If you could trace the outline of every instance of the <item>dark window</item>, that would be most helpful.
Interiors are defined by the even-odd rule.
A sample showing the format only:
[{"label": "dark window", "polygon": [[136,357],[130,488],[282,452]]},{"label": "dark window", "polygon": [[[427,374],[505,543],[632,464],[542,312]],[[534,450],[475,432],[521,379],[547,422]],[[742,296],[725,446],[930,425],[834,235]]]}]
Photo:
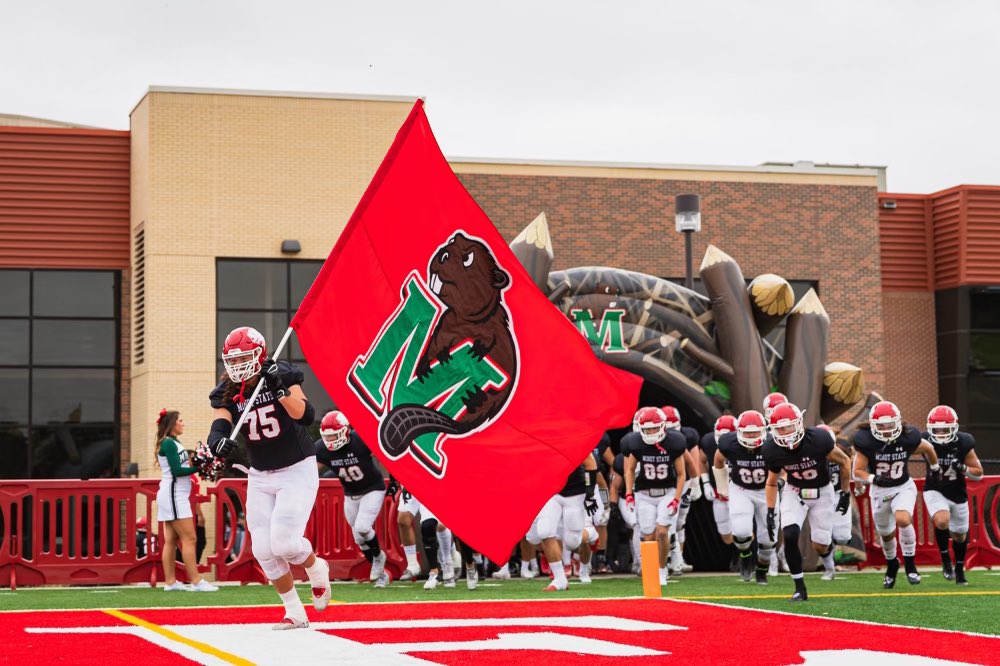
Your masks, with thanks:
[{"label": "dark window", "polygon": [[967,397],[970,414],[967,421],[971,423],[984,424],[997,424],[1000,411],[1000,373],[974,373],[969,375],[967,381],[968,393]]},{"label": "dark window", "polygon": [[32,341],[32,356],[34,365],[113,366],[115,362],[116,349],[115,320],[82,320],[38,319],[34,322]]},{"label": "dark window", "polygon": [[[225,337],[232,329],[241,326],[252,326],[261,332],[267,342],[269,355],[273,356],[273,350],[284,334],[299,304],[311,286],[324,262],[311,260],[283,261],[220,259],[217,263],[217,355],[220,354]],[[305,374],[303,390],[316,410],[317,418],[333,407],[333,403],[310,370],[293,333],[280,357],[295,363]],[[224,370],[220,358],[217,362],[218,376],[222,375]],[[313,434],[318,437],[318,427]]]},{"label": "dark window", "polygon": [[0,288],[0,317],[7,316],[28,316],[30,312],[30,272],[23,270],[5,270],[0,273],[2,282]]},{"label": "dark window", "polygon": [[0,368],[0,424],[27,424],[29,420],[29,395],[30,389],[29,372],[28,368]]},{"label": "dark window", "polygon": [[970,328],[974,329],[1000,331],[1000,289],[991,288],[980,291],[974,291],[970,293]]},{"label": "dark window", "polygon": [[0,365],[27,365],[29,361],[30,338],[29,333],[29,319],[0,319]]},{"label": "dark window", "polygon": [[970,371],[1000,371],[1000,332],[993,333],[979,332],[970,332],[970,355],[969,359]]},{"label": "dark window", "polygon": [[33,276],[33,316],[38,317],[91,317],[114,318],[116,310],[115,287],[115,274],[110,272],[82,271],[34,271]]},{"label": "dark window", "polygon": [[119,414],[119,275],[112,271],[0,270],[0,455],[0,478],[87,478],[114,475],[118,459],[120,419]]}]

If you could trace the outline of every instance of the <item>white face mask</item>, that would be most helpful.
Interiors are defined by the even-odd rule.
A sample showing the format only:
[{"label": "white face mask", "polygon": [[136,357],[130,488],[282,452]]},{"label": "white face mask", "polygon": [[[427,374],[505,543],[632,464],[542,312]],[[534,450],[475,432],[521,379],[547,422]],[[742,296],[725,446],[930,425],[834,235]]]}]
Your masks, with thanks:
[{"label": "white face mask", "polygon": [[349,440],[347,427],[339,430],[331,430],[321,431],[321,437],[327,449],[331,451],[338,450],[347,444]]},{"label": "white face mask", "polygon": [[223,360],[228,376],[233,383],[247,380],[259,373],[261,369],[260,357],[262,349],[258,348],[251,351],[235,351],[223,356]]}]

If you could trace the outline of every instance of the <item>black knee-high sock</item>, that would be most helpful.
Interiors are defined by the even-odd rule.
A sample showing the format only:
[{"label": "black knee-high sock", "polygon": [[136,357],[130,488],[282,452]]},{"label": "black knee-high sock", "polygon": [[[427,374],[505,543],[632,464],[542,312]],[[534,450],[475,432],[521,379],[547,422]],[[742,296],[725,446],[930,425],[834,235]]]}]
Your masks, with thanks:
[{"label": "black knee-high sock", "polygon": [[965,559],[967,548],[967,541],[960,541],[955,540],[951,543],[954,550],[956,564],[964,566]]},{"label": "black knee-high sock", "polygon": [[474,551],[471,547],[466,545],[463,541],[459,540],[459,548],[463,562],[467,567],[474,566],[475,562],[474,557]]},{"label": "black knee-high sock", "polygon": [[366,557],[371,563],[381,552],[380,545],[377,536],[373,536],[370,540],[366,541],[364,545],[364,552]]},{"label": "black knee-high sock", "polygon": [[941,556],[943,562],[950,562],[949,548],[950,534],[948,530],[935,528],[935,537]]},{"label": "black knee-high sock", "polygon": [[440,569],[439,557],[438,555],[439,547],[437,532],[438,520],[426,520],[421,523],[421,532],[425,556],[430,570]]},{"label": "black knee-high sock", "polygon": [[785,558],[791,575],[802,574],[802,567],[803,559],[799,547],[799,538],[800,528],[796,525],[783,528],[785,540]]}]

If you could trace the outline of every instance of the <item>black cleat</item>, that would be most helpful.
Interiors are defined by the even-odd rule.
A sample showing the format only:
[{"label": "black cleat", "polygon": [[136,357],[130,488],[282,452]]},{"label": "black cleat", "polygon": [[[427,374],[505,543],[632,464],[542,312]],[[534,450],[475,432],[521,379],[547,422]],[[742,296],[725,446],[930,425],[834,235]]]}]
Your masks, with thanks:
[{"label": "black cleat", "polygon": [[905,569],[908,583],[912,585],[919,585],[922,579],[917,570],[913,557],[905,557]]},{"label": "black cleat", "polygon": [[900,565],[898,559],[893,559],[888,562],[883,584],[884,589],[891,589],[895,586],[896,578]]},{"label": "black cleat", "polygon": [[950,559],[943,559],[942,564],[942,571],[943,575],[946,580],[955,580],[955,573]]},{"label": "black cleat", "polygon": [[795,592],[790,599],[791,602],[805,602],[808,598],[808,594],[804,583],[801,578],[796,580],[796,588]]},{"label": "black cleat", "polygon": [[955,581],[957,585],[966,586],[968,585],[968,581],[966,579],[963,564],[958,564],[955,569]]},{"label": "black cleat", "polygon": [[749,582],[753,577],[755,564],[752,558],[752,555],[750,551],[746,551],[741,555],[740,562],[740,577],[745,582]]},{"label": "black cleat", "polygon": [[755,573],[755,581],[757,585],[768,585],[768,570],[766,566],[762,567],[758,566]]}]

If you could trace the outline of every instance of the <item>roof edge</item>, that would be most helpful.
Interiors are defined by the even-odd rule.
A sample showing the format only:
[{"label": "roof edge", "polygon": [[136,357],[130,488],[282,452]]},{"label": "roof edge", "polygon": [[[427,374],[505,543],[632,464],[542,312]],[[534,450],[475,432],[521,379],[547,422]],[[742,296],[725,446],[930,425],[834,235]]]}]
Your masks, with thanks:
[{"label": "roof edge", "polygon": [[146,96],[152,93],[196,94],[262,97],[276,97],[360,101],[391,102],[415,102],[419,99],[426,99],[422,96],[414,95],[389,95],[296,91],[252,89],[222,88],[150,85],[144,94],[132,107],[130,111],[130,116]]},{"label": "roof edge", "polygon": [[807,169],[790,166],[768,165],[746,166],[627,162],[507,158],[490,158],[463,156],[446,156],[449,164],[485,164],[538,166],[600,168],[667,170],[690,171],[768,173],[807,175],[842,175],[878,177],[879,172],[876,168],[864,167],[829,167],[813,166]]}]

